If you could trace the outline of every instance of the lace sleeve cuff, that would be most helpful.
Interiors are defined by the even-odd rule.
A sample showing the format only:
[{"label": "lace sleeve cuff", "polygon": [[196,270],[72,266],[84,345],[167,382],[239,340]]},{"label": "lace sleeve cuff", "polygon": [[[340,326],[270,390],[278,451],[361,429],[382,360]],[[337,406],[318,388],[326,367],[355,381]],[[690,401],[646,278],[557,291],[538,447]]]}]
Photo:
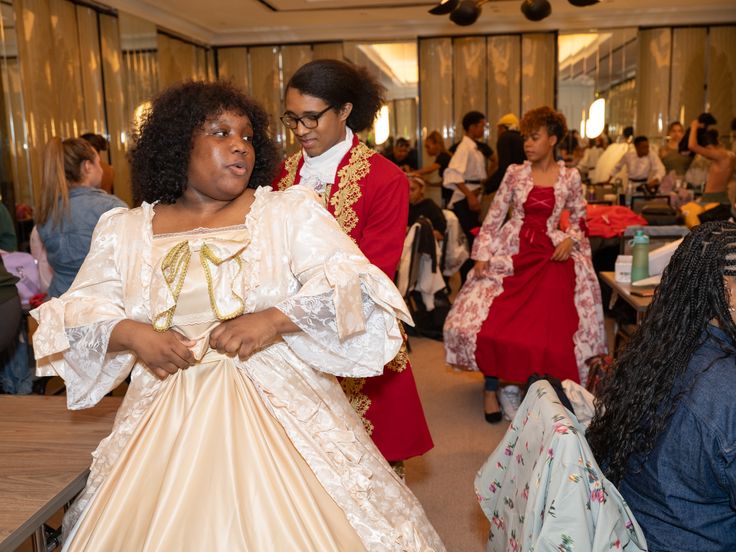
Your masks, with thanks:
[{"label": "lace sleeve cuff", "polygon": [[283,336],[290,348],[303,360],[315,369],[335,375],[350,377],[369,377],[381,374],[384,365],[394,357],[403,343],[395,313],[384,309],[371,298],[365,283],[361,282],[359,290],[361,301],[356,303],[363,329],[341,339],[338,328],[337,290],[311,296],[297,295],[279,304],[277,308],[302,329],[302,333],[287,334]]},{"label": "lace sleeve cuff", "polygon": [[67,405],[69,409],[82,409],[94,406],[109,392],[123,381],[134,364],[135,358],[132,353],[107,353],[108,344],[112,331],[120,319],[100,321],[83,327],[65,329],[56,341],[62,342],[61,335],[66,342],[66,348],[54,351],[43,357],[37,352],[38,359],[36,372],[38,376],[58,376],[63,377],[67,391]]}]

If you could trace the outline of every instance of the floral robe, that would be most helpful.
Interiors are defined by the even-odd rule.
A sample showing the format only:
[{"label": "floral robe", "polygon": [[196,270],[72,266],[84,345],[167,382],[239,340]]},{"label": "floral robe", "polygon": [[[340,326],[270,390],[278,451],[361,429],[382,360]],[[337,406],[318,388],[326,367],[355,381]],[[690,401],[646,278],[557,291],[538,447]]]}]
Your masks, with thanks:
[{"label": "floral robe", "polygon": [[[458,295],[444,328],[446,363],[471,370],[478,370],[475,359],[476,337],[489,312],[493,300],[503,292],[503,279],[513,273],[513,257],[519,250],[519,235],[524,219],[524,204],[533,186],[530,162],[519,165],[509,167],[474,243],[472,259],[489,262],[485,273],[469,278]],[[547,233],[555,247],[569,236],[575,243],[571,255],[575,265],[575,305],[579,319],[579,326],[573,337],[575,352],[581,383],[585,384],[588,372],[586,361],[593,356],[606,352],[605,337],[600,289],[592,264],[590,246],[584,230],[586,204],[583,198],[580,176],[576,169],[566,169],[563,162],[559,162],[559,177],[554,187],[555,203],[554,210],[547,222]],[[563,208],[570,211],[569,228],[564,232],[558,228]],[[511,213],[509,220],[504,222],[510,207]]]}]

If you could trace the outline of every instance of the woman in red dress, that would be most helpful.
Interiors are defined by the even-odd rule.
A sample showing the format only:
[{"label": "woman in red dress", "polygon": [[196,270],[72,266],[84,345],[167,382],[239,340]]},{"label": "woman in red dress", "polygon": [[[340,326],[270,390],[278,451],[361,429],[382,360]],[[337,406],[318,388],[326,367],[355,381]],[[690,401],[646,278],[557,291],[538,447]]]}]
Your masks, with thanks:
[{"label": "woman in red dress", "polygon": [[[554,160],[555,147],[566,133],[566,123],[563,114],[543,106],[526,113],[521,123],[527,162],[509,167],[474,245],[472,258],[476,261],[474,273],[460,292],[446,321],[444,331],[447,362],[455,366],[483,372],[485,376],[484,408],[487,421],[494,423],[502,418],[496,394],[500,381],[516,384],[524,383],[533,372],[584,382],[587,375],[586,360],[605,351],[600,291],[590,258],[590,247],[584,231],[585,207],[579,173]],[[570,209],[570,226],[564,233],[558,228],[562,209]],[[508,221],[504,223],[510,207],[512,211]]]}]

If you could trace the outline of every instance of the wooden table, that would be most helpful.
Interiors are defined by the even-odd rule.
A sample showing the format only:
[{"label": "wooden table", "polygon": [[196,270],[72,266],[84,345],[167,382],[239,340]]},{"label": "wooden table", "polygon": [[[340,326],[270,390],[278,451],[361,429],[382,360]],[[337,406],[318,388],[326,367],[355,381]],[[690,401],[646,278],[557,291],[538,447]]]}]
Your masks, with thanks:
[{"label": "wooden table", "polygon": [[105,398],[96,408],[70,412],[66,407],[66,397],[0,395],[0,552],[13,551],[34,534],[34,545],[39,546],[42,541],[43,524],[84,488],[91,462],[91,453],[111,429],[114,416],[122,400],[116,397]]},{"label": "wooden table", "polygon": [[612,294],[609,308],[613,306],[619,296],[636,310],[637,324],[641,318],[648,308],[652,301],[652,297],[644,297],[631,294],[632,286],[629,284],[616,281],[614,272],[599,272],[600,279],[612,289]]}]

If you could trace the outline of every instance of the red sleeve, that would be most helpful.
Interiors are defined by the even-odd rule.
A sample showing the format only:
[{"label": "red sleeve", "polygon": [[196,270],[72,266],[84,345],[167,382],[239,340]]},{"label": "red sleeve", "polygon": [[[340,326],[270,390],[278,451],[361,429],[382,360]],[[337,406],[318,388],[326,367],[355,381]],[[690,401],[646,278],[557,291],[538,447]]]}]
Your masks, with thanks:
[{"label": "red sleeve", "polygon": [[409,183],[407,178],[400,170],[382,171],[377,167],[372,168],[379,173],[375,180],[366,189],[366,196],[365,225],[358,246],[370,262],[382,270],[393,280],[402,252],[408,217],[409,195]]}]

